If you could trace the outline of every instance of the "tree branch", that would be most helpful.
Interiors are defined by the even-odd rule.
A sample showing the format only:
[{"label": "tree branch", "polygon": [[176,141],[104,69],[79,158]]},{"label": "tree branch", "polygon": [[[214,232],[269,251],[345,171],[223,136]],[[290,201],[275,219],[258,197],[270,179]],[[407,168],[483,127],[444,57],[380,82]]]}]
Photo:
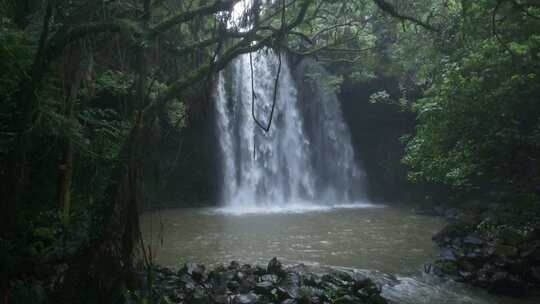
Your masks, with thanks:
[{"label": "tree branch", "polygon": [[429,24],[422,21],[411,16],[405,15],[398,13],[393,5],[383,0],[372,0],[381,10],[398,19],[412,22],[428,30],[435,32],[439,32],[439,29],[436,28]]},{"label": "tree branch", "polygon": [[203,16],[214,14],[226,10],[230,10],[235,2],[239,0],[217,0],[210,4],[204,5],[192,10],[186,12],[182,12],[168,19],[153,27],[152,30],[154,36],[158,35],[164,32],[177,25],[194,19],[198,17]]}]

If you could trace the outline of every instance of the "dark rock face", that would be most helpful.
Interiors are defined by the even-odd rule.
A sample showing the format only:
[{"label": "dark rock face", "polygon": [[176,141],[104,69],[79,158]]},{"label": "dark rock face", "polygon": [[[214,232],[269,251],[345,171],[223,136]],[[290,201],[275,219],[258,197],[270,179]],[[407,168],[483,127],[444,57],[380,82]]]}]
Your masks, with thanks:
[{"label": "dark rock face", "polygon": [[524,233],[512,228],[506,227],[495,229],[491,227],[486,228],[485,222],[472,223],[456,222],[446,226],[443,230],[432,238],[441,248],[440,258],[434,262],[433,267],[434,273],[441,276],[450,276],[456,280],[484,288],[493,293],[518,296],[525,295],[528,291],[540,288],[540,262],[536,256],[540,249],[539,236],[533,231]]},{"label": "dark rock face", "polygon": [[195,264],[186,264],[177,274],[167,268],[156,268],[153,272],[154,282],[149,296],[147,288],[129,294],[127,303],[136,303],[143,298],[152,298],[155,303],[218,304],[253,304],[257,303],[308,304],[352,303],[359,304],[384,304],[388,302],[380,295],[380,290],[374,282],[367,278],[359,276],[352,276],[345,272],[337,270],[326,270],[322,273],[312,271],[307,267],[302,265],[286,268],[275,258],[270,261],[266,270],[256,266],[241,265],[234,261],[228,267],[220,266],[208,272],[203,265]]},{"label": "dark rock face", "polygon": [[283,267],[280,261],[276,258],[274,257],[268,264],[267,268],[267,272],[271,274],[277,275],[278,277],[283,275],[284,274]]}]

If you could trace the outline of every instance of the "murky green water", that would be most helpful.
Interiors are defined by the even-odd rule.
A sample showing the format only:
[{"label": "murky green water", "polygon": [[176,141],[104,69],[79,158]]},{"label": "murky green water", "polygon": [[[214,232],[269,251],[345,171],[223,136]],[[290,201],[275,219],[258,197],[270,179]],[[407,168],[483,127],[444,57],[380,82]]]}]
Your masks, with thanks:
[{"label": "murky green water", "polygon": [[283,213],[232,215],[209,209],[178,209],[149,213],[142,215],[142,228],[146,243],[152,245],[157,264],[178,267],[189,260],[210,265],[222,264],[235,260],[245,263],[265,264],[275,255],[288,265],[300,263],[350,268],[376,271],[382,282],[388,280],[387,274],[395,274],[398,281],[383,287],[386,296],[401,303],[491,303],[499,304],[540,303],[532,299],[509,299],[491,296],[482,291],[451,282],[444,282],[430,275],[423,274],[423,264],[436,257],[437,251],[430,239],[445,223],[440,218],[418,215],[400,209],[388,208],[328,209],[303,213]]}]

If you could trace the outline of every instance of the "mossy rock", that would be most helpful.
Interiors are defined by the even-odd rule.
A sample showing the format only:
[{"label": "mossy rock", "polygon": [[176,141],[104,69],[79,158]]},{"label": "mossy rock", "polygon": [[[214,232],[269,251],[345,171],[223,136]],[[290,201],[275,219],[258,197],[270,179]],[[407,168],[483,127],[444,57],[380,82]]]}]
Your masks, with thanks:
[{"label": "mossy rock", "polygon": [[434,267],[440,271],[444,274],[451,275],[457,275],[458,271],[457,263],[455,261],[443,260],[438,260],[434,263]]},{"label": "mossy rock", "polygon": [[460,222],[458,223],[454,223],[446,225],[442,230],[433,237],[433,240],[438,243],[444,243],[446,239],[453,240],[458,238],[462,238],[466,236],[470,233],[474,231],[474,226],[468,225]]},{"label": "mossy rock", "polygon": [[517,255],[518,254],[518,250],[516,247],[498,243],[495,248],[495,250],[494,254],[501,257],[513,257]]},{"label": "mossy rock", "polygon": [[521,234],[513,229],[509,228],[506,228],[499,231],[499,238],[501,242],[508,245],[515,246],[520,244],[526,242],[526,237]]}]

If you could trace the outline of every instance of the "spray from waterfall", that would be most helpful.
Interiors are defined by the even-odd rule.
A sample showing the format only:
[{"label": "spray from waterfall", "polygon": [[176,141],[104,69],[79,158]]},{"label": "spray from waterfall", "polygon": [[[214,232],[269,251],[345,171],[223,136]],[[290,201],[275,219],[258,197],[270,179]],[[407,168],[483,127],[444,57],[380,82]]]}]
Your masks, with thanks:
[{"label": "spray from waterfall", "polygon": [[[325,91],[315,92],[316,98],[301,101],[305,104],[299,105],[298,92],[287,61],[283,59],[276,98],[275,118],[268,132],[259,127],[253,118],[253,109],[256,117],[265,118],[271,113],[274,96],[275,81],[278,67],[278,57],[273,50],[265,49],[253,54],[251,63],[248,55],[243,55],[233,61],[231,67],[219,75],[215,94],[218,134],[221,148],[222,170],[222,199],[225,206],[246,210],[259,207],[285,208],[303,206],[349,204],[358,200],[364,200],[363,189],[363,176],[356,163],[347,127],[343,120],[339,102],[334,93]],[[256,107],[252,108],[252,80],[257,102]]]}]

